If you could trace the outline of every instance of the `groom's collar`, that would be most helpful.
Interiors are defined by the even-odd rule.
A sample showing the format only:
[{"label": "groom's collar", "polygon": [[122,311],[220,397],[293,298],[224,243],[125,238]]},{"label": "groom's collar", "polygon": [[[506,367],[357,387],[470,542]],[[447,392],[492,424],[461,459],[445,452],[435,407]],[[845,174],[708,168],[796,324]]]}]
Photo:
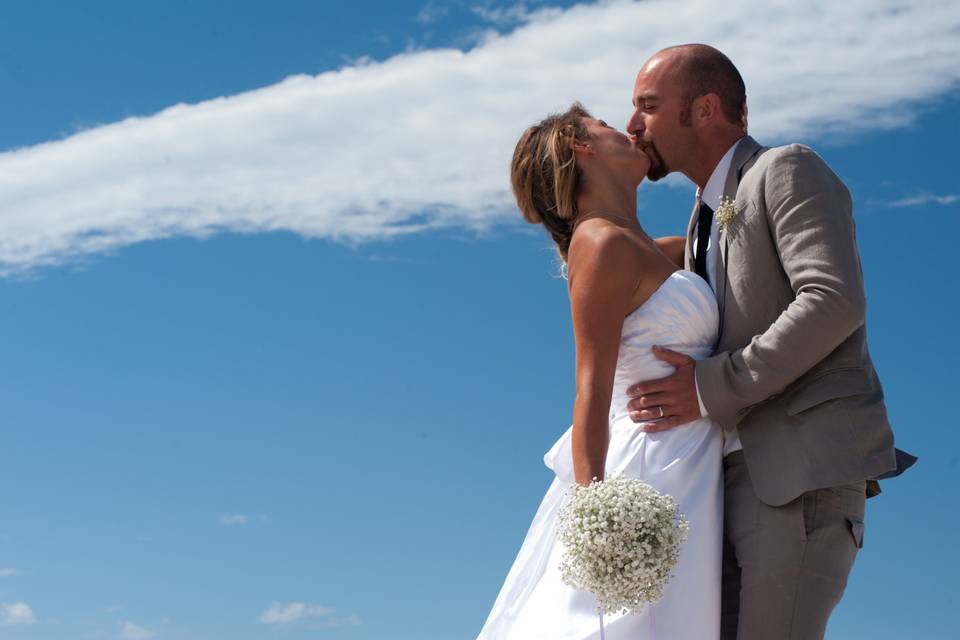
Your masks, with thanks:
[{"label": "groom's collar", "polygon": [[727,173],[722,194],[728,198],[735,199],[739,184],[751,160],[755,158],[762,148],[752,137],[745,135],[736,144],[736,149],[733,155],[729,169]]},{"label": "groom's collar", "polygon": [[715,211],[719,206],[721,197],[725,194],[725,185],[734,156],[737,149],[746,136],[737,140],[726,152],[715,167],[710,177],[702,190],[698,190],[697,196],[699,200]]}]

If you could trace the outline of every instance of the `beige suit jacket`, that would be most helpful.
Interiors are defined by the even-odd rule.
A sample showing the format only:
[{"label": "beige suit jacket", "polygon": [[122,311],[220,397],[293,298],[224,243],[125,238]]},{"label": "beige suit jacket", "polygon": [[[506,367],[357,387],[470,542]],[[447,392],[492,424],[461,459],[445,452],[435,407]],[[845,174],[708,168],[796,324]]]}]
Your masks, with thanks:
[{"label": "beige suit jacket", "polygon": [[[697,385],[708,414],[727,430],[737,426],[749,474],[758,497],[769,505],[783,505],[806,491],[880,477],[896,468],[893,435],[887,419],[881,385],[870,358],[866,341],[864,289],[849,191],[816,152],[800,144],[766,149],[748,136],[737,145],[723,194],[735,201],[736,216],[719,234],[716,291],[722,321],[715,355],[696,364]],[[698,214],[696,206],[688,228],[686,266],[693,271],[692,241]]]}]

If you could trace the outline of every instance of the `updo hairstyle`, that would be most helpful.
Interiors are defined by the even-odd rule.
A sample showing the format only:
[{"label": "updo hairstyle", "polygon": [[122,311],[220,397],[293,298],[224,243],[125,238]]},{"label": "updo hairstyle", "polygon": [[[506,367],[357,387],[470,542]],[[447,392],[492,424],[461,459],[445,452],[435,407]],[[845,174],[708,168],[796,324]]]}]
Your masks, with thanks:
[{"label": "updo hairstyle", "polygon": [[550,234],[563,261],[566,262],[577,212],[576,199],[583,177],[577,166],[572,142],[587,140],[588,132],[581,118],[592,116],[576,101],[566,112],[549,116],[525,131],[516,146],[511,165],[511,184],[520,212],[526,221],[533,224],[542,224]]}]

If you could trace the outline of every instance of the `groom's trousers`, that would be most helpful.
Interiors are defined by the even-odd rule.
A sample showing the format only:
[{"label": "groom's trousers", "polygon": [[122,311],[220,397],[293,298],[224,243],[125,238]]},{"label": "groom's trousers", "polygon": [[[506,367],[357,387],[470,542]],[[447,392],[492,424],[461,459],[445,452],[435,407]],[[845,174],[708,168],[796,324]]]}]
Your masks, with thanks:
[{"label": "groom's trousers", "polygon": [[808,492],[783,506],[773,507],[762,502],[754,492],[742,451],[737,451],[725,457],[725,521],[721,640],[819,640],[823,638],[828,618],[841,598],[858,550],[862,545],[866,481]]}]

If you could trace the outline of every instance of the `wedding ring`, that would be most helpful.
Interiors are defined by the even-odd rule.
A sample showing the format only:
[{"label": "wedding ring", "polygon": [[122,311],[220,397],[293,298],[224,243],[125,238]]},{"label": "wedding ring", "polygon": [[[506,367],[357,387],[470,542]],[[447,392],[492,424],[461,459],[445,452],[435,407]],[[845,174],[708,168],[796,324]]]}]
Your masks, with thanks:
[{"label": "wedding ring", "polygon": [[660,406],[659,407],[659,417],[662,418],[664,417],[664,409],[662,405]]}]

